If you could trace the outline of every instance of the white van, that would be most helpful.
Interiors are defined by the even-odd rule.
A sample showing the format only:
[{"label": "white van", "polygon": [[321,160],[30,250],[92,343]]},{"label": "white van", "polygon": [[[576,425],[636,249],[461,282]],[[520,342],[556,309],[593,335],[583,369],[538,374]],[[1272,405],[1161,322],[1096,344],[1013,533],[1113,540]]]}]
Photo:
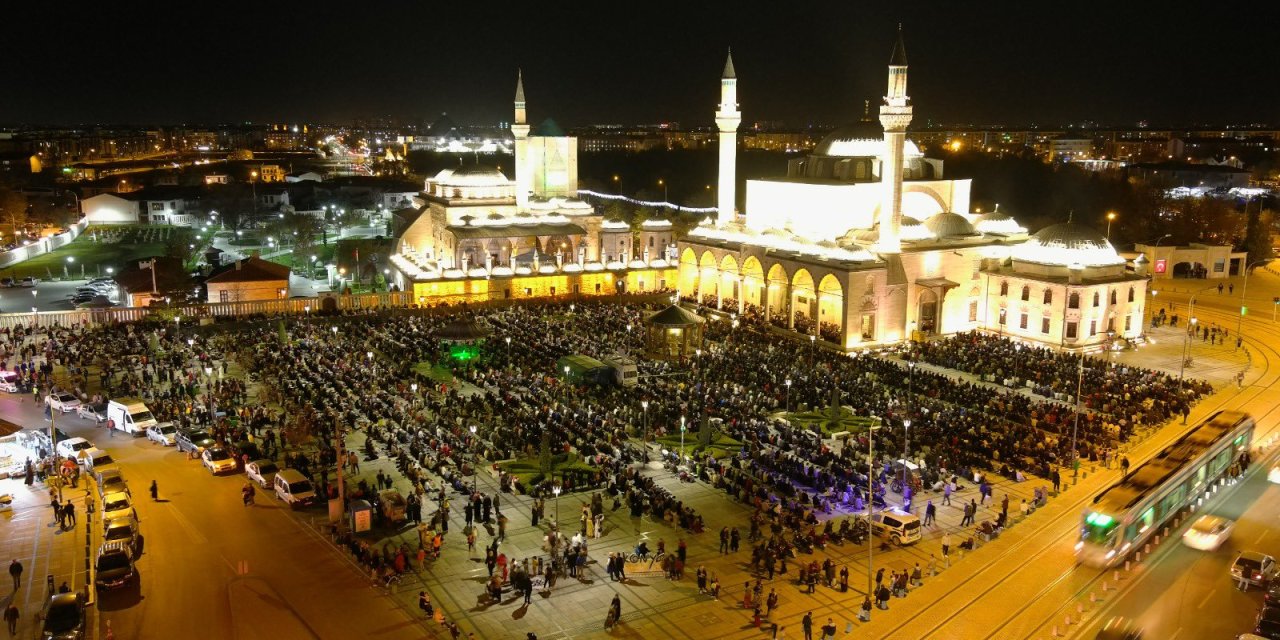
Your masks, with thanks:
[{"label": "white van", "polygon": [[285,469],[278,472],[274,479],[274,491],[278,498],[293,507],[310,504],[315,501],[316,495],[311,482],[295,469]]},{"label": "white van", "polygon": [[8,371],[0,371],[0,391],[4,391],[10,393],[19,393],[19,387],[18,383],[20,379],[16,372]]},{"label": "white van", "polygon": [[113,428],[135,436],[139,436],[145,434],[147,428],[158,422],[142,400],[137,398],[121,398],[109,401],[107,411],[108,425]]},{"label": "white van", "polygon": [[877,513],[871,516],[872,527],[875,534],[890,541],[895,545],[903,545],[916,543],[922,539],[922,530],[921,523],[918,517],[893,508],[893,510]]}]

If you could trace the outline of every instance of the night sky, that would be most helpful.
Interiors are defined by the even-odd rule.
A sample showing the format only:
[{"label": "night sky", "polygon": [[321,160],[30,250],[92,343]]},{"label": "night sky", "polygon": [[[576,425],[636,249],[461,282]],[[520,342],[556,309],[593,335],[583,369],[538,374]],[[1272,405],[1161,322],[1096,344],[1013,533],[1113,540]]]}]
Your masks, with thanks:
[{"label": "night sky", "polygon": [[863,99],[881,97],[897,22],[903,23],[917,127],[927,122],[987,124],[1071,123],[1234,124],[1280,122],[1280,88],[1271,3],[1200,4],[1192,13],[1175,3],[743,2],[718,1],[557,3],[450,0],[344,3],[44,2],[7,5],[0,57],[0,123],[350,122],[351,118],[392,116],[416,123],[446,112],[459,123],[488,124],[509,120],[516,68],[523,66],[531,120],[553,117],[563,125],[678,121],[685,126],[710,126],[726,47],[733,46],[744,123],[780,120],[790,126],[837,124],[860,118]]}]

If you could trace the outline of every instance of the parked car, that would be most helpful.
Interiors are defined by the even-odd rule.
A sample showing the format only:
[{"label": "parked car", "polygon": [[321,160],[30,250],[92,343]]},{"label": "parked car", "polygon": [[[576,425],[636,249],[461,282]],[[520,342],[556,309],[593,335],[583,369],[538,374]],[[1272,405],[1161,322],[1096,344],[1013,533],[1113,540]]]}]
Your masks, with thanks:
[{"label": "parked car", "polygon": [[163,422],[151,426],[146,429],[146,435],[149,440],[167,446],[172,446],[176,445],[177,429],[171,422]]},{"label": "parked car", "polygon": [[1280,639],[1280,607],[1273,605],[1265,605],[1260,609],[1255,623],[1254,634],[1269,639]]},{"label": "parked car", "polygon": [[911,514],[895,510],[873,514],[871,518],[871,526],[874,534],[888,540],[895,546],[915,543],[921,539],[921,524],[919,518]]},{"label": "parked car", "polygon": [[242,466],[245,462],[246,458],[251,461],[262,458],[261,453],[257,445],[246,440],[229,444],[228,451],[235,460],[238,466]]},{"label": "parked car", "polygon": [[1254,551],[1244,551],[1237,556],[1230,569],[1230,575],[1236,583],[1243,583],[1247,586],[1258,586],[1266,589],[1280,570],[1271,556]]},{"label": "parked car", "polygon": [[378,496],[380,512],[387,522],[398,525],[407,520],[407,504],[405,498],[399,491],[393,489],[379,492]]},{"label": "parked car", "polygon": [[132,507],[130,495],[123,491],[115,491],[102,497],[102,511],[103,521],[106,522],[123,517],[129,517],[137,520],[136,510]]},{"label": "parked car", "polygon": [[219,475],[225,473],[231,473],[236,471],[237,466],[235,461],[224,447],[214,446],[203,450],[201,457],[202,464],[214,475]]},{"label": "parked car", "polygon": [[94,448],[94,445],[86,439],[79,437],[75,437],[58,441],[56,448],[57,454],[64,457],[75,458],[80,451],[87,449]]},{"label": "parked car", "polygon": [[255,482],[265,490],[271,489],[276,475],[279,469],[274,461],[263,459],[250,461],[245,467],[245,473],[247,477]]},{"label": "parked car", "polygon": [[201,451],[206,448],[214,445],[214,441],[207,432],[197,429],[183,430],[179,429],[175,439],[176,445],[180,451],[188,452],[197,451]]},{"label": "parked car", "polygon": [[105,500],[105,496],[115,492],[122,492],[131,496],[131,492],[123,476],[122,472],[118,469],[111,469],[100,472],[96,477],[99,493],[99,497]]},{"label": "parked car", "polygon": [[47,395],[45,399],[46,404],[54,411],[58,411],[64,414],[74,411],[80,406],[81,402],[74,394],[63,391],[59,391]]},{"label": "parked car", "polygon": [[77,592],[52,594],[48,599],[43,609],[37,616],[40,626],[39,638],[46,640],[84,640],[86,628],[85,606],[82,594]]},{"label": "parked car", "polygon": [[101,424],[107,420],[107,407],[106,403],[99,403],[93,404],[83,403],[76,407],[76,413],[79,418],[91,420],[97,424]]},{"label": "parked car", "polygon": [[110,470],[119,470],[118,465],[108,452],[97,448],[87,449],[83,459],[83,465],[86,471],[93,473],[95,477]]},{"label": "parked car", "polygon": [[312,503],[316,500],[316,494],[310,482],[297,469],[285,469],[278,471],[273,482],[276,496],[294,508]]},{"label": "parked car", "polygon": [[137,523],[132,517],[122,517],[106,522],[103,531],[104,542],[122,542],[131,547],[135,552],[139,549],[140,537]]},{"label": "parked car", "polygon": [[39,279],[30,276],[26,276],[19,282],[19,286],[27,288],[35,287],[39,283]]},{"label": "parked car", "polygon": [[0,391],[12,393],[21,393],[23,385],[20,384],[21,378],[16,372],[8,371],[0,371]]},{"label": "parked car", "polygon": [[99,551],[96,564],[95,586],[99,591],[124,587],[128,585],[138,577],[133,560],[133,554],[131,546],[125,542],[109,542],[103,544]]},{"label": "parked car", "polygon": [[16,286],[16,281],[11,277],[5,277],[0,280],[0,287],[9,288]]}]

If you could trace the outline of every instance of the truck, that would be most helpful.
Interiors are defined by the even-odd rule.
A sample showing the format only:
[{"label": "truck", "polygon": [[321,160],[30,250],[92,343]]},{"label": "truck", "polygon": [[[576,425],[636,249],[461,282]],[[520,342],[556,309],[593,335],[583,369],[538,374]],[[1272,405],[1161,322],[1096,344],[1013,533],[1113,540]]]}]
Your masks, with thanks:
[{"label": "truck", "polygon": [[108,426],[134,436],[140,436],[145,434],[147,428],[158,422],[142,400],[138,398],[129,397],[109,400],[107,411]]},{"label": "truck", "polygon": [[614,354],[605,357],[600,360],[612,370],[613,380],[618,386],[629,387],[633,387],[637,385],[638,379],[638,370],[635,360],[625,355]]},{"label": "truck", "polygon": [[633,359],[622,355],[612,355],[599,359],[581,354],[575,354],[562,357],[557,361],[557,374],[566,375],[570,381],[576,383],[587,383],[601,385],[635,386],[638,379],[636,363]]}]

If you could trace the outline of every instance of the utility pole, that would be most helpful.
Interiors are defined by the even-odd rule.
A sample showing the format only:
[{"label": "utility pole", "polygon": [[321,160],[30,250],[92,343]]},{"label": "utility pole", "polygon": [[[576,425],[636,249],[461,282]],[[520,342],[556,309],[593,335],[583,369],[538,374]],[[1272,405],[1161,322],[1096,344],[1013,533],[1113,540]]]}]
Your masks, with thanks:
[{"label": "utility pole", "polygon": [[334,425],[336,445],[336,453],[338,462],[336,470],[336,476],[338,488],[338,525],[340,529],[345,529],[345,495],[344,476],[343,472],[345,459],[344,461],[343,447],[344,441],[340,419],[335,419]]}]

